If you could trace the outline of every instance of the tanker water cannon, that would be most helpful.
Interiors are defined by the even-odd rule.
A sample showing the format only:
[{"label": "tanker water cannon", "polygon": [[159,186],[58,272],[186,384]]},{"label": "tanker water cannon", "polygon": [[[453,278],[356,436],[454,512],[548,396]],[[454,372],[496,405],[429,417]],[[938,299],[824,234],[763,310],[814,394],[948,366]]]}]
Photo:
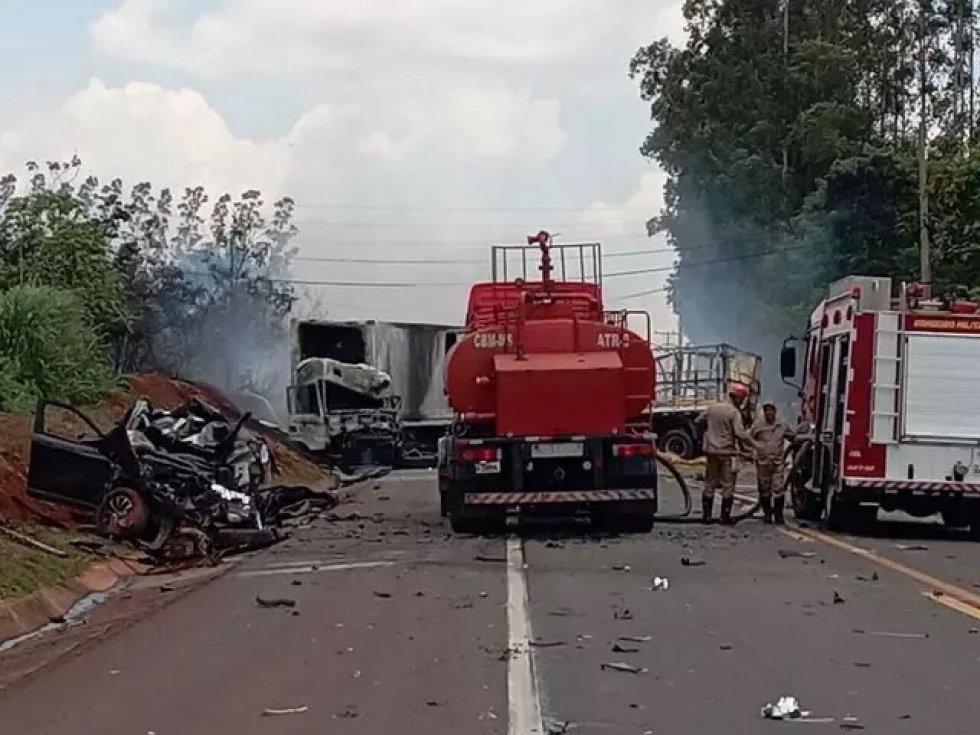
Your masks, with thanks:
[{"label": "tanker water cannon", "polygon": [[553,269],[550,257],[550,245],[552,237],[547,231],[542,230],[536,235],[528,236],[527,240],[529,245],[537,244],[541,251],[541,262],[540,269],[542,273],[542,284],[545,290],[549,292],[552,281],[551,276]]}]

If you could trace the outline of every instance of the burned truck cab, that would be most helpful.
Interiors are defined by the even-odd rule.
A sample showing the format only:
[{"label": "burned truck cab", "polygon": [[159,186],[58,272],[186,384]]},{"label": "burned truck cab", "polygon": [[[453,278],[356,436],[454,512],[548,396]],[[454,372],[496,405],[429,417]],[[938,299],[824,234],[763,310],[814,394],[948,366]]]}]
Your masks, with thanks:
[{"label": "burned truck cab", "polygon": [[288,389],[290,438],[305,449],[344,468],[359,466],[390,466],[394,464],[399,448],[401,430],[400,421],[400,398],[390,394],[391,380],[387,373],[367,364],[350,364],[327,358],[307,358],[298,364],[295,373],[295,384]]}]

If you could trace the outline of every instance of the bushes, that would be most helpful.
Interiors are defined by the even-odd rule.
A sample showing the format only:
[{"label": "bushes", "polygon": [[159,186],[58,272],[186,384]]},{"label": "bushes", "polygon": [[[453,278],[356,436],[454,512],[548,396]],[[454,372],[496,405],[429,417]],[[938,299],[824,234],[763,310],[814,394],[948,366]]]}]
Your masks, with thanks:
[{"label": "bushes", "polygon": [[39,396],[81,403],[94,402],[115,386],[110,368],[106,345],[86,319],[82,304],[72,292],[44,286],[18,286],[0,292],[0,411],[30,411]]}]

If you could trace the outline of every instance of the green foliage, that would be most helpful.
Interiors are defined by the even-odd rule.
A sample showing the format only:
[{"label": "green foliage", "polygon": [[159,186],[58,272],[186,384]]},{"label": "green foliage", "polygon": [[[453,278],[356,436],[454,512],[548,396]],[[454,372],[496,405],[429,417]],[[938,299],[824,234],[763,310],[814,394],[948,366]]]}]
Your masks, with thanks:
[{"label": "green foliage", "polygon": [[115,385],[106,358],[106,346],[90,325],[79,300],[72,292],[48,287],[16,286],[0,293],[0,411],[29,411],[38,397],[42,396],[83,403],[97,400]]},{"label": "green foliage", "polygon": [[[42,308],[40,296],[12,314],[39,326],[39,343],[26,351],[0,340],[0,405],[27,406],[38,394],[91,398],[107,384],[86,366],[80,373],[80,386],[55,380],[64,361],[75,361],[85,345],[102,371],[124,372],[154,370],[210,381],[232,390],[246,389],[282,396],[287,377],[273,357],[286,357],[286,318],[296,298],[288,279],[289,262],[295,251],[289,244],[297,232],[293,222],[294,203],[288,198],[273,203],[269,220],[264,216],[265,204],[258,192],[252,190],[235,199],[225,193],[207,210],[209,198],[202,188],[188,188],[177,201],[169,190],[155,191],[150,183],[139,183],[127,191],[119,179],[103,184],[93,176],[76,183],[82,164],[77,158],[67,162],[29,163],[27,189],[20,193],[14,175],[0,177],[0,294],[23,301],[28,293],[49,293],[59,307],[68,307],[80,325],[77,341],[65,341],[63,353],[52,353],[58,343],[48,341],[55,305]],[[47,363],[30,360],[34,353],[45,355]]]},{"label": "green foliage", "polygon": [[977,112],[967,68],[975,33],[974,0],[687,0],[683,6],[689,41],[680,49],[663,39],[637,51],[629,70],[649,104],[654,127],[640,148],[644,155],[656,159],[668,173],[664,210],[650,221],[650,231],[664,233],[679,255],[677,271],[670,280],[670,296],[691,339],[734,341],[770,356],[784,335],[802,328],[804,318],[831,281],[849,274],[887,275],[904,280],[918,275],[919,211],[916,146],[920,115],[924,108],[930,145],[928,226],[934,245],[934,285],[939,289],[967,290],[980,283],[980,250],[976,239],[980,209],[980,162],[964,153],[975,144]]}]

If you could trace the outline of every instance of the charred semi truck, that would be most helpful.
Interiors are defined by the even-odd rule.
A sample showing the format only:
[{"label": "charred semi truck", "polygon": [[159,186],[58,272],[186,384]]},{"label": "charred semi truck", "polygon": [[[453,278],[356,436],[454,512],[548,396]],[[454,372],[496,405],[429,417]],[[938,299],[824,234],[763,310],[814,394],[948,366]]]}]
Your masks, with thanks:
[{"label": "charred semi truck", "polygon": [[802,424],[811,430],[799,439],[788,458],[790,489],[797,518],[823,521],[831,528],[843,530],[873,521],[879,508],[924,517],[939,514],[950,527],[968,527],[980,537],[980,308],[976,303],[928,297],[927,290],[918,284],[902,285],[895,299],[890,278],[850,277],[831,285],[829,296],[816,307],[810,318],[800,367],[792,339],[784,346],[779,363],[784,380],[800,387]]},{"label": "charred semi truck", "polygon": [[292,324],[292,385],[289,390],[289,431],[291,439],[310,451],[323,454],[343,467],[385,466],[434,466],[438,438],[445,433],[453,418],[446,400],[443,377],[446,354],[455,341],[460,328],[443,325],[407,323],[295,320]]},{"label": "charred semi truck", "polygon": [[[654,439],[642,417],[654,394],[654,362],[649,339],[649,316],[646,339],[627,327],[628,312],[604,312],[601,284],[601,252],[598,244],[552,246],[548,232],[528,238],[528,246],[493,246],[493,280],[471,286],[465,332],[452,349],[447,360],[447,391],[456,416],[451,433],[440,442],[438,486],[442,510],[457,533],[503,525],[508,512],[555,515],[588,513],[595,524],[618,530],[648,532],[652,527],[658,499]],[[523,261],[522,274],[540,257],[540,281],[507,280],[503,264],[516,253]],[[591,279],[568,280],[565,264],[591,262]]]}]

